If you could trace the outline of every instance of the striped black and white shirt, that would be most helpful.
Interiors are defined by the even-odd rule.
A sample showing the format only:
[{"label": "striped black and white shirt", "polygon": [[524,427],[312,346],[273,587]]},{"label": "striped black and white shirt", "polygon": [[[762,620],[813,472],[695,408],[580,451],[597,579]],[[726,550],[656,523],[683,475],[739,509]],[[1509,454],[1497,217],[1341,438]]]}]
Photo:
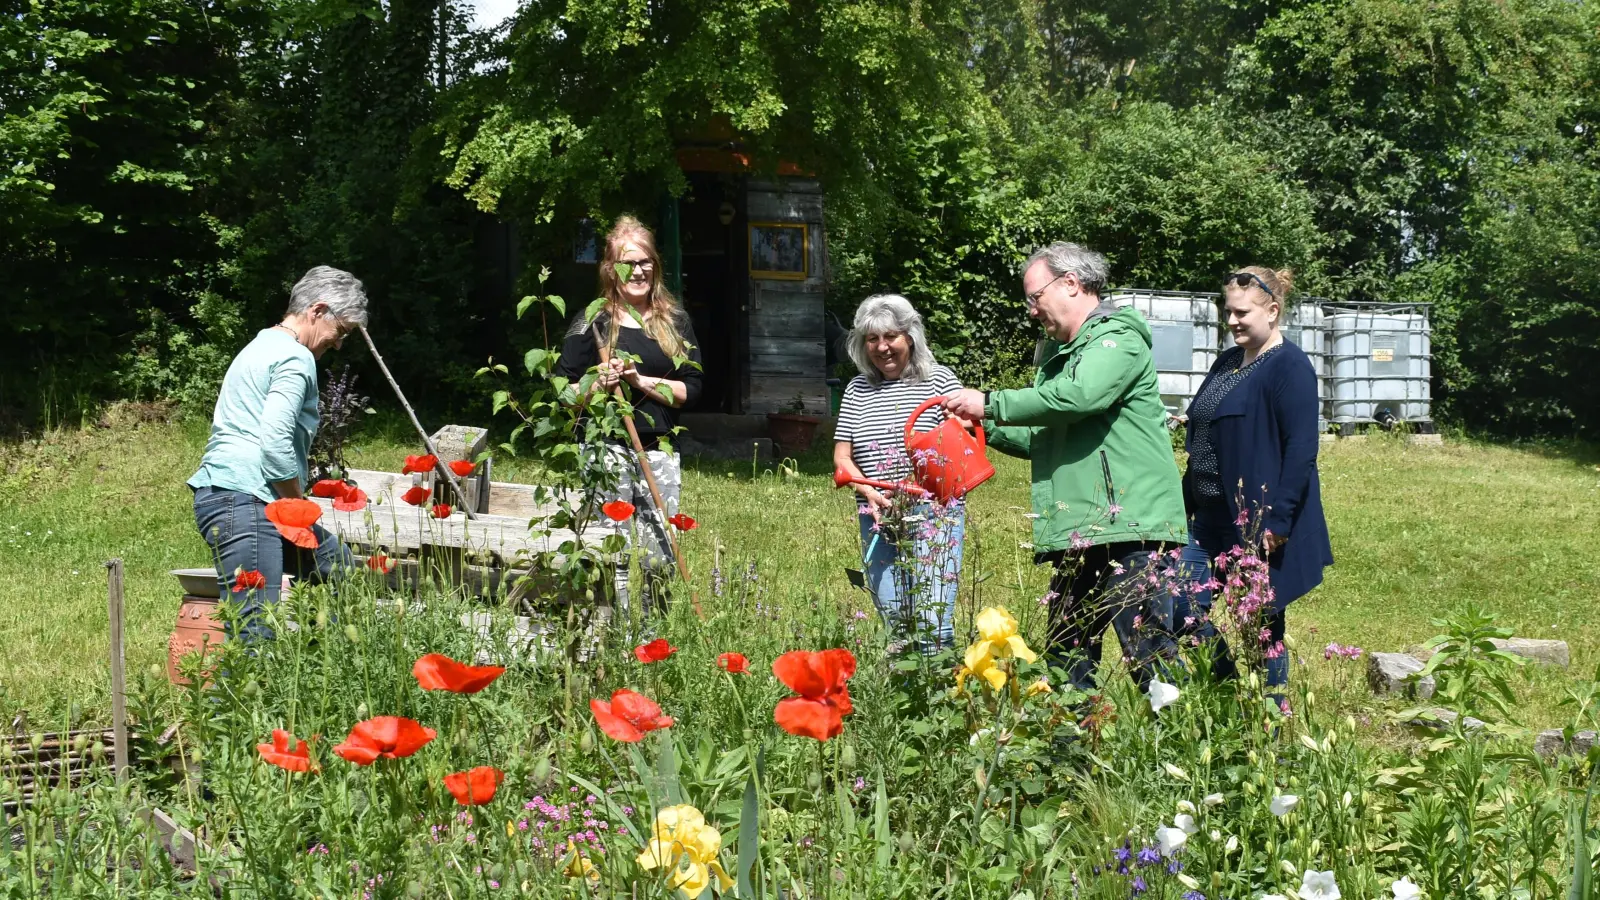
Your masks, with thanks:
[{"label": "striped black and white shirt", "polygon": [[[904,445],[904,426],[911,413],[922,403],[932,397],[949,395],[963,387],[948,367],[935,364],[927,379],[914,384],[899,380],[871,384],[865,376],[857,375],[847,385],[841,403],[834,431],[835,441],[850,442],[852,458],[858,468],[869,478],[892,481],[910,477],[912,469]],[[936,406],[919,415],[915,431],[925,431],[934,428],[945,419],[943,408]]]}]

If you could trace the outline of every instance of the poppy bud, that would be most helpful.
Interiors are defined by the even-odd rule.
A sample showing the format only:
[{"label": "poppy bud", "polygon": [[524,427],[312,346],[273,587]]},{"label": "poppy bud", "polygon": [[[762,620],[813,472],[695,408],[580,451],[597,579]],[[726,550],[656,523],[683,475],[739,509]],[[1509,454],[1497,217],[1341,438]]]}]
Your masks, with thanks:
[{"label": "poppy bud", "polygon": [[191,764],[198,765],[202,762],[202,755],[199,747],[192,748],[189,756]]},{"label": "poppy bud", "polygon": [[354,717],[357,720],[366,720],[369,716],[369,711],[367,705],[363,701],[356,709]]},{"label": "poppy bud", "polygon": [[424,885],[419,881],[413,880],[407,883],[406,892],[408,896],[414,898],[422,898],[425,894]]},{"label": "poppy bud", "polygon": [[916,849],[916,839],[909,829],[902,832],[898,840],[899,850],[902,855],[908,855]]},{"label": "poppy bud", "polygon": [[346,624],[343,629],[346,637],[353,643],[361,643],[361,638],[360,633],[353,624]]},{"label": "poppy bud", "polygon": [[152,663],[149,668],[149,673],[152,678],[161,678],[163,674],[163,671],[160,665]]},{"label": "poppy bud", "polygon": [[247,699],[254,700],[260,697],[261,690],[259,685],[255,680],[250,680],[244,687],[241,693]]},{"label": "poppy bud", "polygon": [[317,629],[325,629],[329,621],[329,614],[325,608],[318,611],[315,622]]},{"label": "poppy bud", "polygon": [[73,752],[81,753],[85,750],[87,743],[87,738],[84,734],[79,734],[72,740],[72,748]]},{"label": "poppy bud", "polygon": [[852,744],[847,743],[842,746],[840,756],[840,764],[848,769],[853,768],[856,764],[856,754]]},{"label": "poppy bud", "polygon": [[13,751],[10,744],[0,744],[0,761],[9,761],[13,756]]},{"label": "poppy bud", "polygon": [[821,774],[815,771],[808,773],[806,783],[809,789],[815,790],[819,789],[821,785]]},{"label": "poppy bud", "polygon": [[549,779],[551,770],[551,763],[547,756],[541,756],[535,764],[532,772],[532,776],[536,783],[543,783]]},{"label": "poppy bud", "polygon": [[104,743],[96,742],[89,747],[89,753],[92,759],[98,762],[104,758],[106,753],[106,748]]},{"label": "poppy bud", "polygon": [[35,732],[30,737],[30,748],[37,751],[44,741],[45,737],[42,732]]},{"label": "poppy bud", "polygon": [[579,748],[582,753],[587,754],[592,752],[595,744],[592,730],[586,729],[580,734]]}]

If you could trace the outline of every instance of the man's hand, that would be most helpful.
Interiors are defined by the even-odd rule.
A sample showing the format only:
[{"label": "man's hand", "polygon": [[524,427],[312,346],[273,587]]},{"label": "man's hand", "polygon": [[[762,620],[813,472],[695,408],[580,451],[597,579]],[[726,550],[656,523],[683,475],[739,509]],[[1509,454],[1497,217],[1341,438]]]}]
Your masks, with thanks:
[{"label": "man's hand", "polygon": [[981,422],[984,417],[984,396],[982,392],[974,389],[961,389],[946,398],[943,403],[943,408],[953,415],[969,422]]}]

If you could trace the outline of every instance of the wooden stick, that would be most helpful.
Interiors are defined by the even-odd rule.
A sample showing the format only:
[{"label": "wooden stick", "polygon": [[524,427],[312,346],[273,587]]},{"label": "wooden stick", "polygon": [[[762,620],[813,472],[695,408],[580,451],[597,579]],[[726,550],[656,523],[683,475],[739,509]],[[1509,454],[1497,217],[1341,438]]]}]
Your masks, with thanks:
[{"label": "wooden stick", "polygon": [[114,558],[104,564],[108,571],[108,608],[110,623],[110,656],[114,777],[120,783],[126,779],[129,765],[129,754],[126,709],[123,560]]},{"label": "wooden stick", "polygon": [[452,489],[459,503],[459,507],[468,520],[476,519],[476,515],[470,507],[463,488],[443,459],[439,458],[437,450],[429,434],[425,431],[413,409],[406,399],[398,384],[384,362],[369,334],[364,326],[358,326],[361,333],[372,355],[421,438],[426,449],[435,459],[435,471],[445,479]]},{"label": "wooden stick", "polygon": [[[704,620],[704,614],[699,602],[698,593],[692,584],[686,562],[679,548],[673,528],[668,520],[666,507],[632,416],[631,411],[624,419],[624,424],[629,437],[638,463],[650,490],[653,501],[662,519],[662,527],[666,534],[683,581],[690,586],[692,604],[698,617]],[[608,347],[597,338],[596,342],[602,366],[609,362],[611,353]],[[620,381],[611,391],[618,400],[624,399]]]}]

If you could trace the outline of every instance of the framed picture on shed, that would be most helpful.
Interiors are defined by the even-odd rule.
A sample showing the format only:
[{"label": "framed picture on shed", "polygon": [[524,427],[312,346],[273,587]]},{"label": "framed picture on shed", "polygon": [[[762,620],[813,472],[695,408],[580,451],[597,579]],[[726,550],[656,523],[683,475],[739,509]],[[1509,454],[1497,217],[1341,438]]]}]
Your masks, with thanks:
[{"label": "framed picture on shed", "polygon": [[749,224],[749,274],[753,279],[804,280],[809,276],[809,235],[806,223],[782,222],[754,222]]}]

